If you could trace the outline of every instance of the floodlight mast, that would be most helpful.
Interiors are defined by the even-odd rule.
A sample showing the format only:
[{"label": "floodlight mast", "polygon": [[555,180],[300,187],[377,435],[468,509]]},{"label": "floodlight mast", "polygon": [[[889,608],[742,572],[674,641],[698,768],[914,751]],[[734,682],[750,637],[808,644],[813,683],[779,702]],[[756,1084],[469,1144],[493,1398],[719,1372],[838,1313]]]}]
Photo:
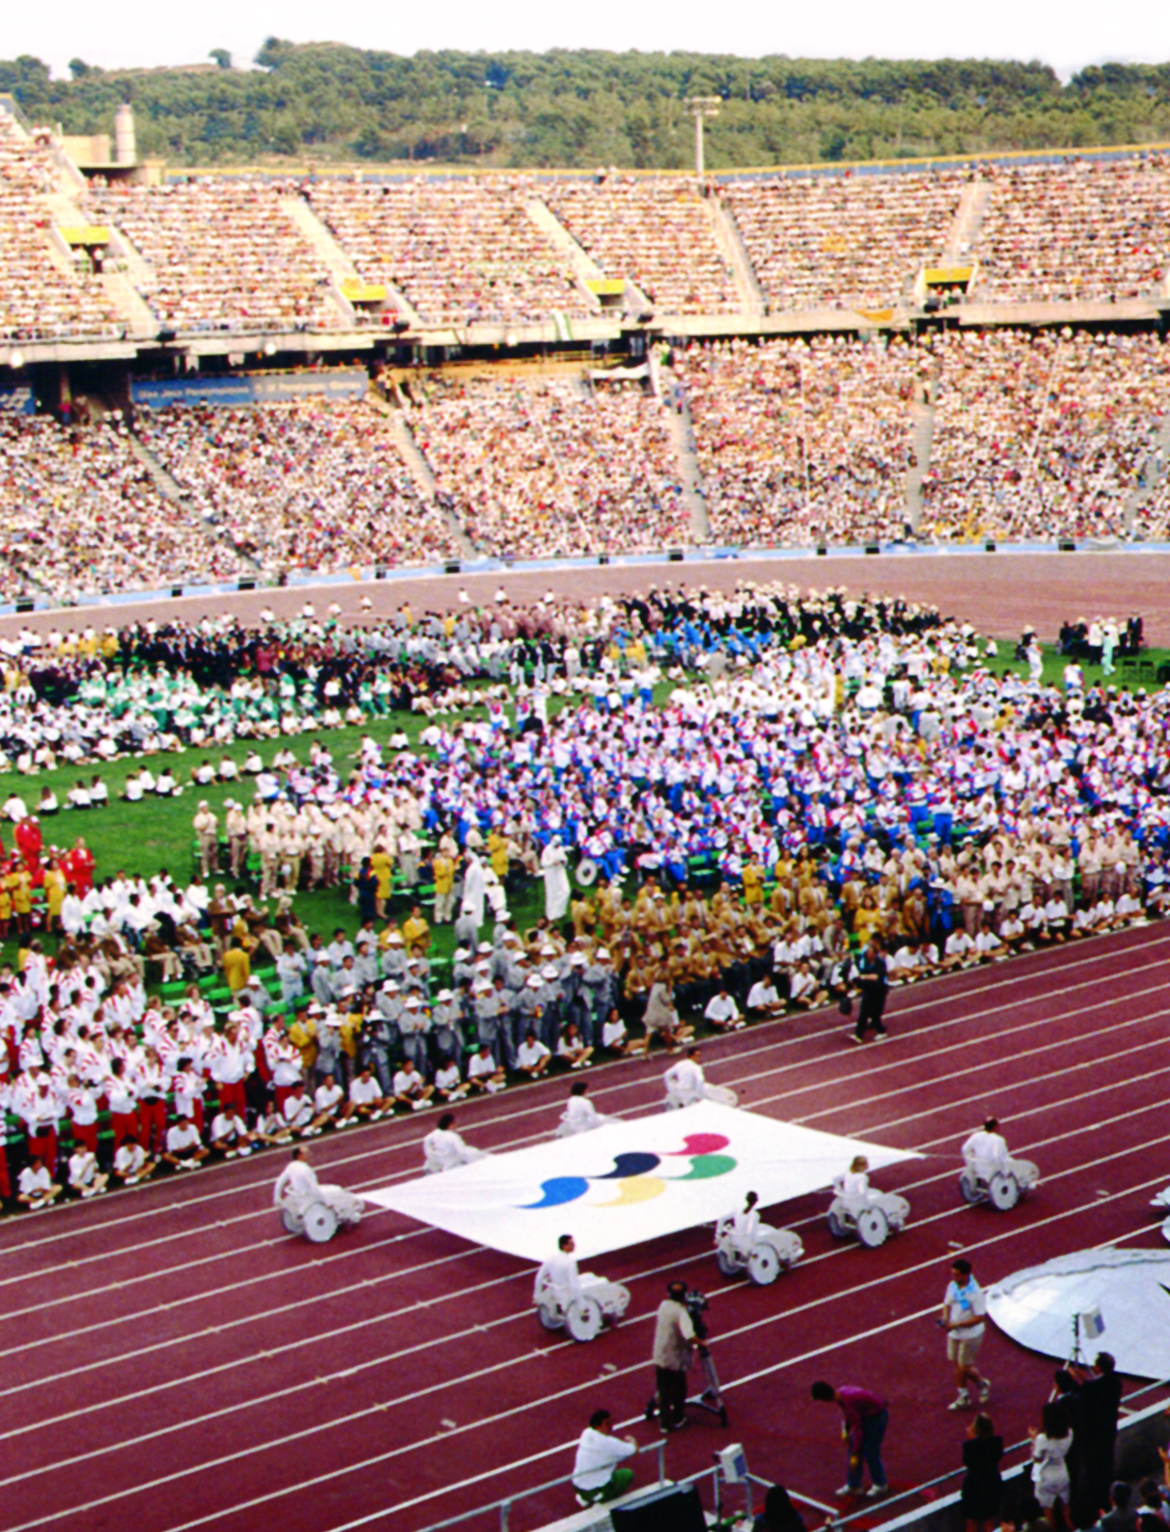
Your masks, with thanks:
[{"label": "floodlight mast", "polygon": [[689,99],[688,105],[695,119],[695,175],[701,178],[705,172],[704,141],[704,120],[718,115],[722,105],[722,97],[697,96]]}]

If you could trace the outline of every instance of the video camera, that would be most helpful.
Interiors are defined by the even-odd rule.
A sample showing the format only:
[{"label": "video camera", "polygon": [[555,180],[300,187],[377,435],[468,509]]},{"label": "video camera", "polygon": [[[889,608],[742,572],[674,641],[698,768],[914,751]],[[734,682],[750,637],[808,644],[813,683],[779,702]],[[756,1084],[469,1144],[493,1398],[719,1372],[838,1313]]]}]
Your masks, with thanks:
[{"label": "video camera", "polygon": [[709,1338],[709,1329],[703,1316],[708,1308],[709,1302],[703,1293],[695,1289],[688,1289],[682,1301],[691,1319],[697,1341],[704,1342]]}]

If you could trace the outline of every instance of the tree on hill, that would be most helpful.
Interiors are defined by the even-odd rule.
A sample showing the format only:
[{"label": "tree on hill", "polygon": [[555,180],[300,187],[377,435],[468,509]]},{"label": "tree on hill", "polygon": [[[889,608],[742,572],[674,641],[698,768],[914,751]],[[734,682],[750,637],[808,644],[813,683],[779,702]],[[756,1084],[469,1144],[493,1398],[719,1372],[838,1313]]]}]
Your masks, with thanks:
[{"label": "tree on hill", "polygon": [[1086,69],[1064,86],[1048,65],[1007,60],[800,60],[778,55],[757,59],[689,53],[615,53],[592,49],[463,53],[447,50],[403,56],[331,43],[296,44],[274,36],[264,42],[253,70],[234,70],[227,49],[210,51],[220,68],[200,75],[161,70],[124,72],[71,67],[72,79],[54,80],[44,62],[27,56],[0,63],[0,91],[10,92],[33,120],[60,121],[70,134],[110,131],[114,110],[133,82],[140,150],[178,165],[224,164],[288,157],[316,161],[437,162],[499,167],[680,168],[691,163],[694,137],[686,99],[695,94],[719,96],[725,108],[706,128],[707,162],[711,168],[986,152],[1017,149],[1170,140],[1170,65],[1107,65]]}]

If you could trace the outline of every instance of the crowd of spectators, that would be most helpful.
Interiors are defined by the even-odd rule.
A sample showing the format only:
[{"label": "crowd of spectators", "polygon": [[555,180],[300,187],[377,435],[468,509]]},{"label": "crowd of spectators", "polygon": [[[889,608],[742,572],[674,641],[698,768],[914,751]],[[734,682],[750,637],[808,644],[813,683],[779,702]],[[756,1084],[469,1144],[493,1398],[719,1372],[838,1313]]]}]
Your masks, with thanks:
[{"label": "crowd of spectators", "polygon": [[597,304],[576,281],[568,256],[541,230],[526,209],[532,193],[526,183],[499,178],[466,177],[443,179],[428,176],[388,181],[318,178],[309,183],[305,193],[316,215],[330,229],[367,283],[388,283],[399,290],[425,323],[462,325],[479,321],[543,321],[558,312],[576,317],[597,311]]},{"label": "crowd of spectators", "polygon": [[830,308],[877,313],[906,302],[921,267],[939,264],[970,171],[883,174],[825,174],[816,176],[731,180],[720,191],[738,226],[764,296],[773,311]]},{"label": "crowd of spectators", "polygon": [[118,336],[123,327],[92,271],[73,269],[67,255],[50,247],[50,220],[45,198],[56,189],[56,174],[48,145],[29,139],[10,114],[0,109],[0,340],[52,339],[71,335]]},{"label": "crowd of spectators", "polygon": [[150,270],[140,293],[164,327],[180,331],[311,330],[337,328],[342,311],[329,300],[329,276],[318,253],[281,204],[287,192],[281,183],[265,178],[190,178],[153,187],[116,183],[90,190],[85,202],[94,223],[110,223],[125,233]]},{"label": "crowd of spectators", "polygon": [[891,341],[828,337],[775,340],[756,345],[738,341],[694,345],[676,355],[675,368],[689,405],[713,540],[737,544],[764,543],[856,542],[902,535],[906,474],[912,451],[912,402],[921,362],[913,349],[897,338]]},{"label": "crowd of spectators", "polygon": [[979,173],[991,188],[974,254],[980,264],[972,296],[987,302],[1079,302],[1149,297],[1159,290],[1166,276],[1170,252],[1166,231],[1170,205],[1170,165],[1160,152],[1131,158],[1092,160],[1071,158],[1054,163],[1012,166],[988,164]]},{"label": "crowd of spectators", "polygon": [[[876,936],[888,949],[895,983],[1095,934],[1166,913],[1170,818],[1167,696],[1085,686],[1074,666],[1061,688],[999,664],[992,644],[933,610],[775,585],[720,594],[670,589],[582,606],[570,597],[397,620],[369,634],[233,627],[134,629],[85,647],[85,681],[163,651],[231,684],[293,664],[297,643],[320,642],[340,674],[394,643],[489,686],[483,711],[429,720],[414,747],[366,736],[351,763],[315,739],[306,758],[261,742],[221,821],[203,802],[193,815],[201,868],[186,886],[170,876],[93,880],[92,858],[44,852],[39,819],[6,802],[16,844],[5,918],[31,938],[27,892],[43,887],[48,928],[63,938],[53,965],[27,940],[21,974],[0,974],[8,1072],[0,1093],[27,1126],[25,1150],[55,1165],[56,1130],[71,1116],[74,1141],[105,1105],[130,1175],[213,1147],[221,1155],[398,1108],[417,1110],[542,1069],[543,1048],[569,1068],[658,1040],[673,1048],[707,1015],[721,1025],[818,1005],[855,987],[855,951]],[[360,930],[306,931],[295,913],[301,887],[354,889]],[[520,933],[507,907],[543,877],[545,914]],[[452,968],[431,951],[434,930],[455,918]],[[62,634],[42,660],[60,669],[79,642]],[[573,891],[560,869],[597,869]],[[146,992],[156,974],[170,986],[160,1000]],[[217,1026],[208,990],[228,1013]],[[263,984],[251,969],[276,964]]]},{"label": "crowd of spectators", "polygon": [[672,314],[735,313],[741,308],[730,266],[716,236],[711,216],[696,182],[682,178],[624,177],[610,171],[590,180],[558,178],[539,183],[541,198],[608,278],[632,281],[655,310]]},{"label": "crowd of spectators", "polygon": [[591,387],[578,379],[547,378],[537,381],[479,378],[457,381],[437,377],[426,386],[426,401],[411,417],[415,439],[429,461],[441,493],[478,549],[497,556],[544,557],[625,551],[657,551],[691,537],[680,474],[664,406],[637,383],[604,383]]},{"label": "crowd of spectators", "polygon": [[1035,538],[1126,535],[1129,496],[1155,467],[1156,445],[1162,423],[1170,354],[1159,336],[1107,334],[1065,331],[986,330],[937,337],[931,347],[937,366],[935,418],[930,465],[923,479],[920,536],[928,539]]},{"label": "crowd of spectators", "polygon": [[50,416],[27,417],[0,413],[0,591],[6,599],[46,592],[63,601],[80,595],[168,585],[176,581],[235,576],[248,567],[231,548],[218,540],[193,508],[176,506],[159,492],[147,470],[131,451],[125,422],[115,414],[87,427],[60,424]]},{"label": "crowd of spectators", "polygon": [[139,413],[135,430],[191,498],[201,515],[240,553],[271,575],[295,570],[336,571],[359,565],[433,562],[458,553],[458,543],[443,514],[420,495],[382,414],[366,403],[307,399],[289,403],[230,409],[180,406]]}]

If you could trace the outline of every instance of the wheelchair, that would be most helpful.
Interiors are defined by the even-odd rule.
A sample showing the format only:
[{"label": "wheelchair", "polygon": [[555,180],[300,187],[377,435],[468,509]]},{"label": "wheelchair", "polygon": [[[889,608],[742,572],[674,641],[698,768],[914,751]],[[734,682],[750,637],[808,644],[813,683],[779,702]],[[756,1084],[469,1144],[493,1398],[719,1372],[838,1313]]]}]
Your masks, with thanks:
[{"label": "wheelchair", "polygon": [[959,1177],[959,1190],[963,1201],[972,1206],[987,1202],[998,1211],[1008,1211],[1039,1182],[1039,1168],[1032,1162],[1012,1158],[1006,1171],[968,1159]]},{"label": "wheelchair", "polygon": [[310,1197],[300,1201],[285,1201],[278,1210],[282,1225],[289,1235],[303,1235],[312,1243],[323,1244],[331,1240],[340,1227],[355,1227],[360,1221],[360,1209],[355,1198],[352,1213],[344,1214],[324,1198]]},{"label": "wheelchair", "polygon": [[722,1276],[733,1277],[746,1270],[749,1278],[755,1285],[768,1286],[782,1273],[790,1269],[803,1255],[803,1245],[797,1234],[760,1224],[753,1247],[745,1253],[734,1241],[734,1219],[729,1217],[719,1221],[715,1231],[716,1261]]},{"label": "wheelchair", "polygon": [[1166,1215],[1162,1224],[1161,1231],[1164,1239],[1170,1244],[1170,1186],[1167,1186],[1151,1200],[1151,1207]]},{"label": "wheelchair", "polygon": [[574,1342],[585,1343],[595,1339],[607,1322],[616,1325],[627,1309],[630,1299],[629,1288],[589,1273],[580,1273],[581,1294],[563,1307],[550,1285],[542,1283],[535,1295],[535,1306],[540,1325],[547,1331],[566,1330]]},{"label": "wheelchair", "polygon": [[847,1197],[842,1190],[842,1182],[839,1177],[833,1184],[835,1195],[827,1214],[828,1228],[834,1239],[842,1240],[853,1237],[866,1248],[876,1248],[884,1244],[891,1233],[901,1232],[909,1216],[910,1206],[906,1199],[896,1194],[870,1192],[860,1197]]}]

